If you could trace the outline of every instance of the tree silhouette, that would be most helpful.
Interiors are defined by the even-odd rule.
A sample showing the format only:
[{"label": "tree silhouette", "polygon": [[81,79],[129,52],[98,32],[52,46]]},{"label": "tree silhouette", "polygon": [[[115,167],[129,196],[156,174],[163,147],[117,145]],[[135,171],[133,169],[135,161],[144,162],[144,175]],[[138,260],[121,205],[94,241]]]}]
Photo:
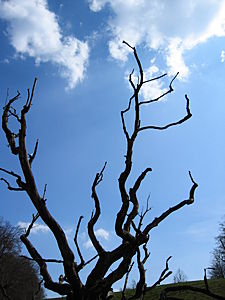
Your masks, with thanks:
[{"label": "tree silhouette", "polygon": [[179,267],[175,274],[173,280],[174,283],[186,282],[187,281],[187,277],[183,270],[182,271]]},{"label": "tree silhouette", "polygon": [[26,259],[24,257],[20,256],[21,246],[20,236],[22,232],[20,228],[12,226],[8,222],[4,222],[1,218],[0,220],[0,299],[5,300],[5,299],[12,300],[16,299],[19,300],[37,300],[42,298],[43,294],[43,290],[41,289],[40,282],[38,274],[37,266],[35,266],[34,262]]},{"label": "tree silhouette", "polygon": [[225,222],[224,222],[220,224],[220,228],[218,236],[216,238],[216,246],[212,253],[212,262],[210,270],[210,276],[213,278],[225,278]]},{"label": "tree silhouette", "polygon": [[[32,106],[37,79],[35,78],[31,93],[28,89],[27,99],[19,114],[13,106],[20,96],[19,92],[4,107],[2,119],[2,126],[12,154],[17,156],[21,167],[21,174],[0,167],[0,170],[15,179],[17,185],[13,187],[7,179],[2,179],[10,191],[24,191],[29,197],[37,212],[33,217],[32,221],[25,234],[21,235],[21,239],[28,251],[32,259],[38,263],[45,287],[62,295],[67,295],[67,300],[87,300],[106,299],[111,293],[112,285],[126,275],[131,265],[133,257],[137,256],[137,261],[140,277],[133,299],[142,296],[146,288],[144,264],[148,256],[147,245],[149,238],[149,233],[171,214],[185,206],[193,204],[195,191],[198,186],[189,171],[191,185],[188,198],[169,208],[144,226],[143,221],[149,209],[144,212],[139,212],[139,202],[137,194],[145,178],[153,170],[148,165],[128,189],[128,179],[131,173],[133,161],[133,149],[138,135],[148,130],[165,130],[183,123],[191,118],[189,98],[185,94],[186,108],[186,113],[181,119],[165,125],[142,125],[140,116],[140,112],[145,106],[158,101],[173,91],[172,85],[178,74],[171,80],[168,90],[157,98],[144,101],[140,101],[140,94],[144,85],[166,76],[166,74],[145,80],[141,62],[135,48],[124,41],[123,43],[132,50],[138,69],[137,81],[134,77],[134,69],[129,76],[129,82],[133,92],[129,100],[128,105],[121,113],[122,127],[126,142],[125,165],[119,177],[119,188],[121,200],[121,206],[117,214],[115,224],[115,234],[121,238],[121,243],[115,248],[110,251],[106,251],[97,238],[94,229],[101,213],[100,202],[96,189],[103,179],[103,174],[106,167],[106,162],[101,171],[96,174],[91,189],[95,208],[88,223],[88,234],[97,254],[94,258],[87,261],[84,260],[77,241],[78,233],[82,217],[79,219],[74,238],[80,263],[75,262],[75,255],[69,245],[64,231],[48,210],[44,192],[42,196],[37,189],[35,177],[32,171],[32,165],[37,154],[38,144],[37,140],[33,153],[29,154],[26,145],[26,117]],[[54,282],[48,271],[47,263],[54,260],[43,258],[28,238],[35,221],[40,217],[52,232],[56,240],[62,259],[59,263],[63,264],[65,274],[60,282]],[[79,272],[93,259],[98,259],[88,276],[85,283],[81,280]],[[129,131],[126,120],[126,114],[134,110],[134,121]],[[19,126],[18,132],[13,132],[9,127],[9,118],[14,118]],[[168,258],[166,262],[166,267],[153,287],[168,276]],[[118,261],[117,267],[112,272],[111,266]]]}]

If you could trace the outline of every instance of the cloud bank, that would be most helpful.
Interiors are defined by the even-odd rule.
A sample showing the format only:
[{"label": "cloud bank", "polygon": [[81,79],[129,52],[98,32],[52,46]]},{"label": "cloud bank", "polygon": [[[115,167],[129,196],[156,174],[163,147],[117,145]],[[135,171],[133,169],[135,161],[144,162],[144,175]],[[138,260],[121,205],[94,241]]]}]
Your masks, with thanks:
[{"label": "cloud bank", "polygon": [[179,78],[184,79],[188,77],[190,72],[189,68],[185,62],[184,57],[186,52],[213,37],[220,37],[225,36],[225,0],[192,0],[188,1],[184,0],[160,0],[162,1],[154,0],[89,0],[89,6],[92,11],[97,12],[103,9],[106,4],[109,5],[113,13],[108,20],[108,24],[112,34],[112,38],[109,42],[109,50],[112,57],[119,60],[126,61],[129,51],[121,42],[125,40],[134,46],[142,44],[153,50],[161,52],[165,58],[166,63],[169,70],[169,75],[174,75],[179,71],[180,73]]},{"label": "cloud bank", "polygon": [[7,21],[7,34],[11,44],[19,55],[34,57],[36,64],[48,62],[58,66],[60,75],[68,81],[67,89],[73,89],[79,81],[83,80],[88,61],[89,49],[87,42],[80,41],[80,40],[73,36],[63,36],[56,15],[48,9],[48,5],[47,0],[0,0],[0,18]]}]

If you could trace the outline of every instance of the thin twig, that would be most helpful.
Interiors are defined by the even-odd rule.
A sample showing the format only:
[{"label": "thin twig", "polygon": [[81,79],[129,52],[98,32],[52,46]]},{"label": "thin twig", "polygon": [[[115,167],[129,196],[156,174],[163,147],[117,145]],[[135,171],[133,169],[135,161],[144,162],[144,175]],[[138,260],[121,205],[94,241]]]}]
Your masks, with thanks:
[{"label": "thin twig", "polygon": [[[64,261],[63,260],[51,259],[46,259],[42,258],[42,262],[43,261],[47,263],[63,263]],[[20,257],[26,259],[26,260],[35,261],[33,258],[28,257],[24,255],[20,255]]]}]

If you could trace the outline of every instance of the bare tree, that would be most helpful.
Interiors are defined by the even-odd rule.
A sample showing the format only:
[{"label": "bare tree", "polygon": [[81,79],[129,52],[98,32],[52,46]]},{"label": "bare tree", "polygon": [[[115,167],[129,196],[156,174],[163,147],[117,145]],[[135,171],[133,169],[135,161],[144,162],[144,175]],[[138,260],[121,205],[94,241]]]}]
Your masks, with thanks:
[{"label": "bare tree", "polygon": [[19,227],[15,227],[10,224],[9,222],[5,221],[1,218],[0,219],[0,260],[4,255],[8,254],[15,255],[19,254],[21,249],[21,244],[20,239],[21,231]]},{"label": "bare tree", "polygon": [[220,225],[218,237],[217,235],[216,240],[216,246],[212,253],[212,261],[210,269],[210,276],[213,278],[225,278],[225,222],[222,222]]},{"label": "bare tree", "polygon": [[174,280],[174,283],[186,282],[187,281],[187,277],[185,273],[179,268],[178,269],[175,274],[174,277],[173,282]]},{"label": "bare tree", "polygon": [[33,299],[37,300],[42,298],[43,294],[43,291],[39,284],[40,280],[39,279],[37,267],[33,262],[24,258],[20,256],[21,244],[20,238],[21,230],[17,227],[11,226],[8,222],[4,222],[1,218],[0,223],[0,299],[4,300],[6,299],[11,300],[15,299],[20,300],[29,300]]},{"label": "bare tree", "polygon": [[[82,282],[79,273],[92,259],[85,261],[77,243],[77,235],[81,220],[79,218],[75,236],[75,242],[80,263],[75,262],[75,255],[69,246],[64,231],[48,210],[45,195],[41,195],[37,188],[35,177],[32,171],[32,165],[37,154],[38,140],[34,148],[33,154],[29,154],[26,145],[26,116],[32,105],[37,78],[35,80],[31,92],[28,90],[27,99],[19,114],[14,107],[15,102],[20,98],[20,93],[8,101],[3,110],[2,125],[12,154],[18,156],[21,169],[21,175],[0,167],[0,171],[15,179],[17,185],[13,187],[7,179],[2,179],[10,191],[24,191],[29,197],[37,212],[25,234],[20,237],[33,260],[37,262],[40,268],[40,272],[43,277],[45,287],[62,295],[67,295],[67,300],[85,300],[106,299],[114,283],[122,278],[128,271],[133,257],[137,255],[138,266],[140,274],[140,279],[138,283],[142,292],[145,279],[142,266],[144,262],[141,258],[141,247],[148,244],[150,231],[157,226],[171,214],[185,206],[193,204],[195,191],[198,186],[189,171],[191,186],[188,197],[184,200],[166,210],[151,222],[144,226],[142,222],[144,215],[139,213],[139,202],[137,194],[146,176],[152,171],[151,167],[146,167],[129,188],[127,187],[133,164],[133,149],[138,135],[148,130],[157,130],[161,131],[181,124],[190,119],[192,115],[190,111],[189,98],[185,94],[186,104],[186,113],[180,120],[164,125],[141,125],[140,110],[151,103],[156,102],[173,91],[172,84],[178,74],[171,80],[168,90],[157,98],[141,101],[140,94],[144,85],[166,76],[166,73],[158,77],[145,80],[141,62],[135,48],[124,42],[132,51],[138,67],[138,78],[136,83],[132,71],[129,76],[129,80],[133,93],[129,100],[127,108],[121,112],[122,127],[126,142],[125,166],[118,178],[121,201],[121,206],[117,214],[115,224],[115,231],[121,242],[116,248],[107,252],[95,235],[94,227],[98,220],[101,213],[100,202],[96,189],[103,179],[103,175],[106,165],[95,175],[91,190],[95,208],[87,225],[90,239],[96,251],[97,262],[87,277],[86,282]],[[64,282],[54,282],[48,271],[47,262],[57,260],[44,259],[28,238],[34,222],[40,217],[52,232],[56,240],[62,258],[61,262],[64,268]],[[126,123],[126,114],[134,110],[134,123],[130,132]],[[9,127],[9,118],[13,118],[18,122],[19,128],[18,132],[13,132]],[[109,268],[118,261],[118,265],[113,271]],[[161,275],[160,281],[164,279],[164,274]]]}]

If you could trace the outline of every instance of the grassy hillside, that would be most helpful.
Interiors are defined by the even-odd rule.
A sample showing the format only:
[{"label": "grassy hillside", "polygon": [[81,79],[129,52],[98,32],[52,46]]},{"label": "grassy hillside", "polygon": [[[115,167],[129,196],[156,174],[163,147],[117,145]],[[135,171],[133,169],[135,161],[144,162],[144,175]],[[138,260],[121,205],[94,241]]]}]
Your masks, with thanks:
[{"label": "grassy hillside", "polygon": [[[210,290],[214,293],[225,297],[225,279],[211,279],[213,280],[208,280]],[[170,294],[181,299],[188,300],[209,300],[213,298],[204,295],[191,292],[178,292]],[[147,292],[145,298],[143,299],[148,300],[159,300],[159,297],[160,293],[165,287],[178,285],[180,284],[171,284],[167,285],[164,285],[158,286],[150,292]],[[197,287],[204,288],[204,282],[202,281],[191,281],[193,282],[188,282],[185,284]],[[118,300],[122,299],[121,298],[121,293],[115,293],[115,295],[113,299]],[[132,290],[128,290],[127,292],[127,296],[131,295],[133,294]],[[61,300],[66,298],[53,298],[55,299],[50,299],[53,300]],[[186,283],[182,283],[182,285],[184,284]]]},{"label": "grassy hillside", "polygon": [[[190,292],[184,291],[186,292],[180,292],[172,293],[169,295],[176,297],[186,300],[209,300],[213,298],[206,296],[202,294]],[[216,294],[220,295],[225,297],[225,279],[217,279],[213,280],[209,280],[209,286],[210,290]],[[171,286],[180,285],[178,284],[168,284],[170,285],[165,285],[157,286],[156,288],[149,292],[147,292],[144,299],[147,300],[158,300],[160,295],[161,291],[167,287]],[[205,287],[203,281],[191,281],[193,282],[188,282],[185,284],[201,288]],[[115,297],[113,299],[117,300],[121,299],[120,295],[115,293]],[[127,295],[132,295],[132,291],[127,291]],[[180,284],[184,286],[185,283]]]}]

